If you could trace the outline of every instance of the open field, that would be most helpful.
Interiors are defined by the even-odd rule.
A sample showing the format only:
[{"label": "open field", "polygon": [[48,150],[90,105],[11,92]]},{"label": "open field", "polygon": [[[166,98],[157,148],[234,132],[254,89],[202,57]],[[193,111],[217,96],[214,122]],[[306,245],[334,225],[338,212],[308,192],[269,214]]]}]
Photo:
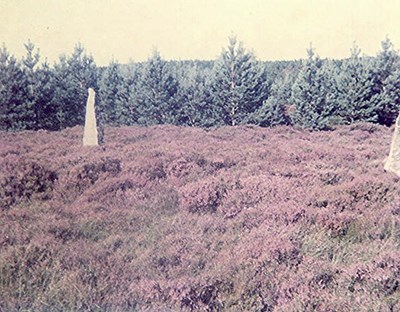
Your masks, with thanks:
[{"label": "open field", "polygon": [[208,130],[170,126],[105,128],[105,145],[97,148],[82,148],[82,127],[55,132],[0,133],[0,311],[321,311],[400,311],[400,181],[398,177],[383,170],[383,161],[389,151],[391,129],[369,123],[341,127],[331,132],[309,132],[289,127],[263,128],[240,126]]}]

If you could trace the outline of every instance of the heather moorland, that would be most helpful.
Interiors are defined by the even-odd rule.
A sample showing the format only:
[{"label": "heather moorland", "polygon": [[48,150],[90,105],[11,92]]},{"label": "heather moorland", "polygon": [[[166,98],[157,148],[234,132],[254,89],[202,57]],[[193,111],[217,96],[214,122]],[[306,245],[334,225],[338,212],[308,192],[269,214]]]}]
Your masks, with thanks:
[{"label": "heather moorland", "polygon": [[391,128],[361,122],[327,132],[302,130],[292,127],[261,128],[253,126],[226,127],[207,129],[167,126],[105,128],[105,145],[91,148],[82,147],[83,127],[69,128],[58,132],[38,131],[0,132],[0,311],[322,311],[400,311],[400,226],[399,177],[383,170],[383,162],[390,148]]}]

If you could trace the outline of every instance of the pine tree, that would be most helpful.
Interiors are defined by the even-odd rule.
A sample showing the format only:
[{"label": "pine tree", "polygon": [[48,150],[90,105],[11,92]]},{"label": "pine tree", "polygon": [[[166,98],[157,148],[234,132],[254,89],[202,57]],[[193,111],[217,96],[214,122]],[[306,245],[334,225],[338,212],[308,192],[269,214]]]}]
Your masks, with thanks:
[{"label": "pine tree", "polygon": [[29,100],[28,89],[28,78],[26,73],[22,68],[19,62],[11,55],[9,53],[4,44],[1,50],[0,48],[0,130],[18,130],[33,129],[35,120],[34,111],[32,104]]},{"label": "pine tree", "polygon": [[399,57],[398,52],[394,50],[393,44],[388,37],[381,42],[381,46],[382,50],[378,53],[377,58],[376,67],[376,71],[379,77],[379,81],[382,83],[392,74],[399,62]]},{"label": "pine tree", "polygon": [[384,91],[381,96],[381,100],[379,108],[380,108],[380,123],[384,124],[389,126],[394,123],[396,119],[400,112],[400,68],[397,68],[389,75],[385,81],[385,86]]},{"label": "pine tree", "polygon": [[376,122],[378,118],[377,106],[374,104],[375,100],[374,85],[375,85],[374,76],[369,62],[360,56],[361,51],[355,43],[352,49],[350,58],[343,63],[340,69],[340,73],[337,77],[337,90],[336,99],[338,103],[343,123],[351,123],[361,121]]},{"label": "pine tree", "polygon": [[141,73],[138,83],[130,99],[131,105],[131,111],[137,111],[139,117],[138,122],[145,125],[169,123],[173,124],[178,122],[177,117],[179,113],[179,104],[176,100],[176,96],[178,89],[178,83],[174,76],[168,63],[162,59],[158,51],[155,50],[144,66]]},{"label": "pine tree", "polygon": [[98,110],[104,121],[104,123],[109,124],[115,126],[119,125],[119,121],[117,101],[118,93],[121,87],[124,83],[123,78],[120,72],[119,64],[115,61],[111,61],[107,68],[103,72],[100,79],[99,84],[99,110]]},{"label": "pine tree", "polygon": [[97,69],[93,59],[91,56],[86,55],[85,50],[81,44],[75,46],[74,51],[70,57],[61,56],[58,64],[55,65],[55,91],[52,104],[57,106],[57,117],[58,129],[84,124],[85,109],[85,105],[87,98],[87,91],[89,87],[97,90]]},{"label": "pine tree", "polygon": [[267,87],[265,73],[260,65],[256,60],[253,54],[246,51],[241,43],[238,43],[235,37],[230,37],[228,48],[222,52],[214,67],[214,80],[212,86],[212,93],[214,104],[222,113],[221,118],[226,124],[234,125],[246,122],[250,114],[257,110],[262,104],[267,97]]},{"label": "pine tree", "polygon": [[263,127],[271,127],[279,125],[286,125],[290,124],[290,119],[287,113],[287,109],[289,105],[290,95],[291,91],[287,82],[282,78],[275,80],[271,88],[270,95],[260,108],[255,112],[253,114],[252,119],[251,117],[252,122]]},{"label": "pine tree", "polygon": [[215,111],[211,105],[210,85],[211,83],[211,71],[205,68],[201,70],[194,65],[185,72],[180,79],[179,87],[179,100],[182,104],[181,117],[181,123],[185,125],[194,126],[201,126],[205,127],[209,126],[216,125],[218,117]]},{"label": "pine tree", "polygon": [[58,130],[57,115],[57,107],[53,104],[53,100],[55,88],[54,73],[47,62],[44,62],[41,67],[36,71],[37,93],[36,92],[35,112],[37,123],[37,129]]},{"label": "pine tree", "polygon": [[137,124],[139,117],[137,109],[135,106],[135,102],[134,95],[136,92],[136,84],[138,80],[136,71],[131,75],[123,77],[122,83],[118,86],[118,90],[116,96],[116,105],[115,112],[118,125],[132,125]]},{"label": "pine tree", "polygon": [[378,123],[390,126],[389,125],[393,124],[399,112],[399,107],[397,103],[393,101],[393,97],[396,97],[400,89],[396,89],[397,84],[393,80],[393,76],[399,65],[400,61],[398,52],[394,50],[393,44],[388,37],[381,43],[382,49],[377,56],[374,71],[374,79],[375,83],[374,87],[374,91],[377,95],[374,103],[378,108]]},{"label": "pine tree", "polygon": [[39,88],[37,77],[37,65],[39,61],[40,57],[39,53],[35,48],[34,44],[30,41],[24,44],[27,53],[26,57],[22,61],[22,67],[25,72],[26,78],[26,84],[20,87],[27,88],[26,93],[25,105],[28,110],[32,111],[32,120],[30,121],[29,128],[33,129],[37,128],[38,120],[35,114],[37,107]]},{"label": "pine tree", "polygon": [[337,121],[339,110],[337,106],[337,102],[333,100],[332,87],[333,81],[331,75],[333,69],[332,64],[326,61],[324,63],[315,53],[311,47],[308,51],[308,58],[303,62],[303,66],[293,87],[292,100],[295,106],[295,110],[291,117],[293,122],[303,127],[318,130],[326,130],[331,128]]}]

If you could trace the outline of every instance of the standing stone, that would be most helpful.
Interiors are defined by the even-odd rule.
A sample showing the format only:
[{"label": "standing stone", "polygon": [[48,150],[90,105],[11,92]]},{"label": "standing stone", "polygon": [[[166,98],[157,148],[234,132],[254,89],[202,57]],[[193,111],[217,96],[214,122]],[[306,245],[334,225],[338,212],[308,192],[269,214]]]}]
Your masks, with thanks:
[{"label": "standing stone", "polygon": [[396,120],[394,133],[392,138],[390,150],[389,155],[385,162],[384,167],[385,170],[388,171],[395,173],[400,176],[400,113]]},{"label": "standing stone", "polygon": [[84,130],[83,143],[84,146],[98,146],[98,133],[96,121],[95,110],[95,92],[92,88],[88,88],[88,98],[86,108],[85,126]]}]

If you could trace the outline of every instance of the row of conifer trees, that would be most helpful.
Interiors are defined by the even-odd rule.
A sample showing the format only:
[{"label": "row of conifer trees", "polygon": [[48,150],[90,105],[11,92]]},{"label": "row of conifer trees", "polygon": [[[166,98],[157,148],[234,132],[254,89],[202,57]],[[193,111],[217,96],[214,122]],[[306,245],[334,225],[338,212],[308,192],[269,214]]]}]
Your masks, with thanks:
[{"label": "row of conifer trees", "polygon": [[114,126],[168,124],[205,127],[225,125],[253,124],[263,126],[287,125],[291,124],[315,130],[331,129],[336,125],[367,121],[391,126],[397,116],[400,105],[400,57],[389,39],[383,40],[381,49],[375,57],[363,56],[359,48],[354,45],[348,58],[341,60],[321,59],[312,47],[307,50],[307,57],[300,61],[261,62],[235,38],[230,38],[228,45],[215,61],[165,61],[158,51],[154,51],[146,62],[121,65],[114,61],[105,67],[97,67],[92,56],[88,55],[82,45],[78,44],[71,55],[61,56],[57,62],[50,66],[47,61],[41,63],[39,52],[31,42],[25,43],[26,55],[19,60],[10,54],[5,46],[0,51],[0,130],[35,130],[39,129],[56,130],[83,124],[88,86],[97,90],[97,104],[100,122]]}]

